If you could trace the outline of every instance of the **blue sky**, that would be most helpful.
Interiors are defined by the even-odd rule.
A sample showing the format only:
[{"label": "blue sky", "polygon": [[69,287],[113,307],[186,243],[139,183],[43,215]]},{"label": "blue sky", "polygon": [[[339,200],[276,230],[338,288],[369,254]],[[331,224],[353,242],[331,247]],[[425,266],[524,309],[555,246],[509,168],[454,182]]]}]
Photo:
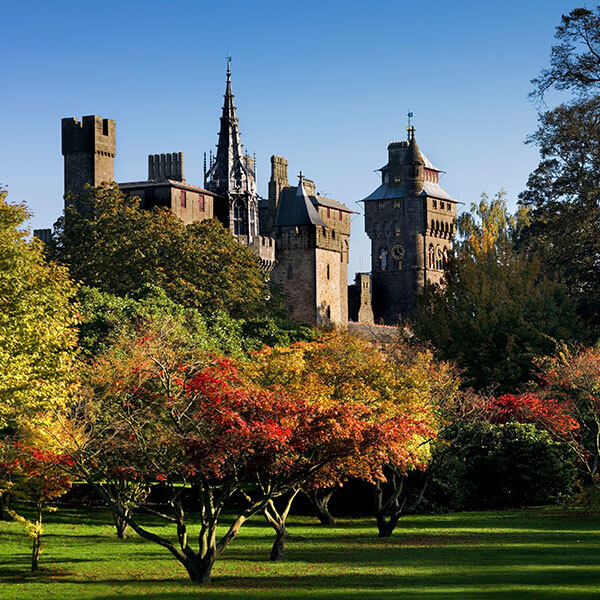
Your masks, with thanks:
[{"label": "blue sky", "polygon": [[[379,185],[374,170],[385,164],[387,143],[406,137],[406,113],[411,109],[421,150],[445,172],[440,184],[468,207],[484,191],[492,194],[504,186],[512,208],[538,158],[537,151],[522,142],[537,126],[536,108],[527,100],[531,80],[548,62],[554,31],[561,15],[582,4],[556,0],[459,1],[281,2],[190,2],[179,1],[57,2],[3,3],[0,25],[0,84],[0,182],[8,187],[10,201],[25,201],[33,212],[32,227],[49,227],[62,211],[63,170],[60,149],[60,118],[96,114],[117,120],[116,180],[125,181],[146,179],[148,153],[184,151],[186,178],[192,184],[202,185],[202,154],[216,145],[227,52],[232,55],[232,77],[243,143],[258,159],[259,193],[266,195],[271,153],[288,157],[292,182],[299,170],[316,181],[317,189],[359,211],[358,201]],[[353,222],[350,271],[368,270],[370,249],[361,214]]]}]

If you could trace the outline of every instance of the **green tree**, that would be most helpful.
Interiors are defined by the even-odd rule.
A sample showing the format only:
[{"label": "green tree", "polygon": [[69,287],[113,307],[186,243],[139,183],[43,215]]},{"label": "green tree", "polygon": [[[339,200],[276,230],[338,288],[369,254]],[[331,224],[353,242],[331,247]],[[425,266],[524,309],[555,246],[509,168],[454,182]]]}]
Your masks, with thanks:
[{"label": "green tree", "polygon": [[550,67],[544,70],[533,80],[534,90],[531,95],[541,101],[547,92],[555,90],[572,94],[571,98],[558,106],[540,114],[538,130],[526,141],[539,147],[541,161],[529,177],[526,190],[520,196],[521,202],[531,207],[531,225],[522,231],[521,244],[541,257],[543,266],[550,272],[558,272],[568,285],[571,294],[578,304],[578,311],[587,326],[579,336],[584,342],[595,341],[600,330],[600,109],[600,100],[597,95],[600,82],[600,6],[593,11],[583,8],[578,8],[563,16],[555,36],[558,42],[551,50]]},{"label": "green tree", "polygon": [[45,259],[41,242],[36,239],[28,241],[28,231],[21,228],[30,215],[23,204],[9,204],[6,200],[6,191],[0,191],[0,428],[15,424],[19,420],[29,421],[38,412],[64,402],[69,392],[69,386],[77,340],[76,329],[78,308],[75,301],[76,287],[69,277],[66,269]]},{"label": "green tree", "polygon": [[512,391],[529,380],[532,374],[534,357],[554,352],[557,340],[571,340],[577,328],[574,306],[563,283],[544,274],[539,258],[514,251],[512,240],[527,217],[526,213],[515,217],[507,213],[503,192],[490,201],[486,196],[459,220],[459,230],[465,239],[457,245],[457,251],[445,273],[444,286],[428,286],[422,295],[415,316],[415,330],[419,336],[432,342],[444,358],[455,360],[465,371],[465,380],[479,389],[495,385],[502,391]]},{"label": "green tree", "polygon": [[74,198],[55,227],[53,243],[49,247],[50,256],[69,266],[72,276],[86,285],[121,296],[129,294],[148,284],[163,288],[172,300],[183,305],[196,308],[205,314],[218,310],[224,310],[238,318],[265,313],[268,309],[269,288],[258,260],[249,250],[236,242],[230,232],[222,227],[217,220],[209,220],[187,226],[169,210],[163,207],[155,207],[149,210],[140,210],[139,198],[124,198],[116,184],[106,184],[95,188],[86,188],[80,197]]}]

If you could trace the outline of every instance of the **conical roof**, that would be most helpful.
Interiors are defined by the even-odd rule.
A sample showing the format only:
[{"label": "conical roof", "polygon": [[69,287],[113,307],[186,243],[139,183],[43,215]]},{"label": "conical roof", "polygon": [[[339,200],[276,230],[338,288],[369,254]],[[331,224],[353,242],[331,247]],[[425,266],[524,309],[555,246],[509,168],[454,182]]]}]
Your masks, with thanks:
[{"label": "conical roof", "polygon": [[285,226],[314,225],[326,226],[324,222],[313,205],[306,192],[303,182],[303,175],[300,173],[298,186],[294,192],[293,188],[284,189],[281,194],[275,226]]},{"label": "conical roof", "polygon": [[420,150],[413,132],[409,140],[407,149],[406,150],[403,161],[403,164],[407,165],[416,163],[425,164],[425,159],[423,155]]}]

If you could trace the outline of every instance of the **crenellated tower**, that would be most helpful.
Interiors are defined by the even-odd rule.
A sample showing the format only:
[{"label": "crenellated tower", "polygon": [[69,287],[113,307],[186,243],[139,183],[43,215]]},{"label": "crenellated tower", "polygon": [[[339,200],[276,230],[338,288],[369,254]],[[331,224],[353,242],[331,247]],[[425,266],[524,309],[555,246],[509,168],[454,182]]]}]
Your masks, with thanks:
[{"label": "crenellated tower", "polygon": [[371,241],[373,313],[376,320],[391,324],[412,315],[416,307],[417,296],[426,283],[440,283],[455,231],[457,201],[438,185],[440,172],[423,154],[416,141],[414,127],[408,127],[408,140],[388,144],[388,163],[381,170],[381,185],[363,200],[365,209],[365,229]]},{"label": "crenellated tower", "polygon": [[70,193],[77,194],[81,192],[85,184],[96,186],[104,182],[114,181],[114,160],[116,152],[115,120],[105,119],[100,116],[92,115],[83,117],[81,121],[74,118],[63,118],[61,123],[62,135],[62,153],[64,157],[64,174],[65,196]]}]

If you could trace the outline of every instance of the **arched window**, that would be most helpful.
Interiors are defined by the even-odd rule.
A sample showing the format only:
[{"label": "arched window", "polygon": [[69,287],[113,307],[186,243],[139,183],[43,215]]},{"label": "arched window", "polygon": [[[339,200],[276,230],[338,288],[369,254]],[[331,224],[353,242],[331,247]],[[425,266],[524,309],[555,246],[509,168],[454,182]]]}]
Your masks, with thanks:
[{"label": "arched window", "polygon": [[332,230],[332,238],[334,241],[336,237],[336,233],[335,230]]},{"label": "arched window", "polygon": [[443,265],[444,269],[447,267],[448,263],[448,248],[446,247],[444,247],[443,252]]},{"label": "arched window", "polygon": [[391,236],[391,227],[390,223],[386,223],[384,227],[384,233],[386,238],[392,237]]},{"label": "arched window", "polygon": [[322,233],[324,238],[328,237],[327,236],[327,231],[326,227],[322,227]]},{"label": "arched window", "polygon": [[247,214],[244,206],[242,202],[238,200],[234,202],[233,209],[234,235],[247,235]]},{"label": "arched window", "polygon": [[287,276],[288,280],[292,280],[294,276],[293,268],[293,264],[289,264],[288,267]]},{"label": "arched window", "polygon": [[384,271],[388,269],[388,252],[387,247],[383,246],[380,248],[378,260],[379,258],[379,270]]},{"label": "arched window", "polygon": [[433,243],[429,245],[428,254],[428,266],[431,270],[435,268],[435,255]]},{"label": "arched window", "polygon": [[435,222],[432,218],[431,225],[431,232],[433,233],[435,229]]},{"label": "arched window", "polygon": [[394,233],[395,237],[400,237],[401,233],[401,229],[400,224],[399,222],[395,222],[394,225]]},{"label": "arched window", "polygon": [[381,225],[378,223],[377,222],[374,226],[374,236],[377,238],[381,237]]},{"label": "arched window", "polygon": [[436,248],[436,269],[439,270],[443,270],[443,257],[441,247],[438,245]]}]

